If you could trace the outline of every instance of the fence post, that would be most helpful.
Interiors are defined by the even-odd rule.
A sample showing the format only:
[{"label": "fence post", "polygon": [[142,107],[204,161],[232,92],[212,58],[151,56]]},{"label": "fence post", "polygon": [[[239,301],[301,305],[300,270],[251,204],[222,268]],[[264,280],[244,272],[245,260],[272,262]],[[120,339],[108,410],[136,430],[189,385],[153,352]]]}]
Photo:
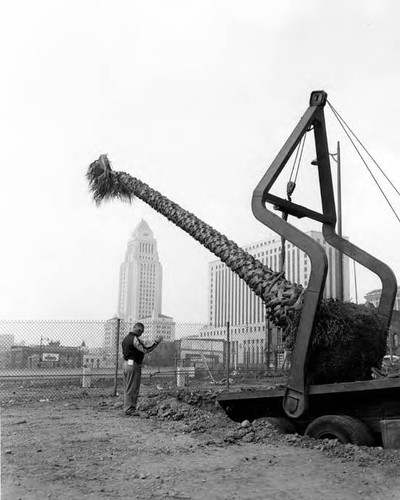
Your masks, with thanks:
[{"label": "fence post", "polygon": [[267,342],[267,373],[270,369],[271,353],[271,346],[272,334],[270,320],[268,316],[267,318],[266,326]]},{"label": "fence post", "polygon": [[83,365],[82,370],[82,387],[85,388],[90,388],[91,386],[91,368],[85,365]]},{"label": "fence post", "polygon": [[226,385],[228,390],[229,390],[230,384],[229,376],[230,372],[230,322],[228,321],[226,322],[227,336],[227,354],[226,361],[227,359],[226,368]]},{"label": "fence post", "polygon": [[116,337],[115,346],[115,369],[114,382],[113,397],[117,396],[118,373],[119,367],[119,349],[120,327],[120,322],[121,322],[120,318],[117,318],[117,323],[116,332],[115,339]]},{"label": "fence post", "polygon": [[180,381],[180,372],[181,372],[180,368],[181,368],[183,364],[181,358],[181,339],[176,339],[178,340],[174,340],[174,344],[175,352],[174,359],[175,369],[174,373],[175,377],[174,376],[175,382],[177,387],[179,387]]}]

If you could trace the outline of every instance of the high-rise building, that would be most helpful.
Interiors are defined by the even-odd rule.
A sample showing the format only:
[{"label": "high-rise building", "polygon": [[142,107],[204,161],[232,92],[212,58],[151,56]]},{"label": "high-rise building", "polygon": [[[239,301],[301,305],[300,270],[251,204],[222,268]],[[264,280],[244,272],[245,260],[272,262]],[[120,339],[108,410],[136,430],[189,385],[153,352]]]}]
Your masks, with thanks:
[{"label": "high-rise building", "polygon": [[120,270],[120,279],[118,313],[121,319],[132,322],[137,321],[142,318],[161,314],[162,302],[162,268],[159,258],[157,248],[157,243],[150,228],[146,222],[142,220],[133,232],[129,241],[124,261],[121,265]]},{"label": "high-rise building", "polygon": [[[124,261],[121,265],[120,274],[118,317],[122,320],[121,327],[122,335],[126,334],[134,323],[138,321],[143,322],[145,326],[145,331],[143,337],[145,341],[152,341],[159,335],[163,335],[165,341],[173,341],[175,337],[175,324],[172,318],[162,314],[162,269],[157,250],[157,243],[150,228],[143,219],[133,232],[129,241]],[[110,337],[112,344],[113,333],[107,337],[106,333],[105,338]]]},{"label": "high-rise building", "polygon": [[[200,337],[226,338],[226,325],[229,320],[231,339],[231,357],[236,363],[256,365],[268,363],[268,359],[273,363],[280,365],[284,358],[281,332],[266,322],[264,302],[250,289],[248,285],[219,260],[209,263],[209,287],[208,326],[200,333]],[[307,286],[311,270],[310,260],[306,254],[290,242],[286,242],[285,277],[292,282]],[[244,246],[243,249],[274,271],[278,271],[280,265],[281,239],[277,236]],[[326,243],[321,233],[316,231],[309,231],[307,234],[319,242],[325,250],[328,258],[328,272],[324,292],[324,298],[336,298],[338,294],[338,251]],[[343,255],[343,284],[344,300],[349,300],[349,259]],[[273,362],[273,350],[276,354]]]},{"label": "high-rise building", "polygon": [[[208,322],[210,326],[221,327],[229,320],[231,325],[245,325],[265,322],[265,315],[263,301],[251,291],[247,284],[229,269],[225,264],[219,260],[209,263],[209,302]],[[307,286],[311,270],[310,258],[303,251],[286,241],[285,278],[292,282]],[[244,246],[243,249],[274,271],[278,271],[280,263],[281,241],[280,237],[272,237],[265,240]],[[336,250],[325,242],[321,233],[316,231],[309,231],[307,234],[320,243],[325,250],[328,258],[328,272],[324,292],[324,298],[337,298],[338,294],[337,284],[338,268],[338,254]],[[343,255],[343,278],[344,300],[349,300],[349,262],[347,257]]]}]

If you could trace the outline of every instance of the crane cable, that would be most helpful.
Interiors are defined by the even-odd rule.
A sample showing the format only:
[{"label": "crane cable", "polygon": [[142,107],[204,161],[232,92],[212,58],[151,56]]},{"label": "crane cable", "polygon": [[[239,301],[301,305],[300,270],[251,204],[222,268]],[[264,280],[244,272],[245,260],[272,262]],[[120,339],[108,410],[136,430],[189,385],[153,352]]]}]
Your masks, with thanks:
[{"label": "crane cable", "polygon": [[389,206],[393,212],[398,221],[400,222],[400,218],[379,183],[366,162],[349,133],[350,132],[375,164],[399,196],[400,196],[400,193],[391,181],[365,147],[352,130],[328,100],[327,102],[334,115],[343,129],[348,138],[357,152],[368,171],[381,192]]},{"label": "crane cable", "polygon": [[[297,147],[295,156],[292,168],[287,186],[287,199],[290,203],[292,200],[292,195],[296,186],[296,183],[298,175],[301,162],[307,133],[305,133],[302,138]],[[284,273],[285,262],[286,258],[286,253],[285,246],[286,240],[282,235],[281,240],[280,267],[280,273]],[[283,211],[282,216],[283,220],[287,221],[288,217],[288,213]],[[294,172],[294,180],[292,180]]]},{"label": "crane cable", "polygon": [[[296,171],[294,181],[293,181],[295,185],[296,182],[302,157],[306,136],[306,134],[304,134],[301,140],[298,145],[290,176],[288,185],[292,180],[293,174],[296,167]],[[293,189],[290,194],[293,192],[294,188]],[[296,166],[296,161],[297,163],[297,169]]]}]

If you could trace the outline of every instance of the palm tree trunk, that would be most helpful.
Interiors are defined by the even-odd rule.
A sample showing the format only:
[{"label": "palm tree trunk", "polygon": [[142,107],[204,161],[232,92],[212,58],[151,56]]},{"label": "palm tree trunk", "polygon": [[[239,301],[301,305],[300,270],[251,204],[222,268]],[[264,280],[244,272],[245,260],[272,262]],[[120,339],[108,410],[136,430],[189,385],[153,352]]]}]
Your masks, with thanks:
[{"label": "palm tree trunk", "polygon": [[264,301],[267,315],[275,325],[285,329],[294,322],[289,319],[296,309],[301,308],[303,287],[292,283],[284,278],[284,273],[276,273],[242,249],[235,243],[195,216],[150,187],[143,182],[126,173],[112,171],[107,155],[101,155],[99,159],[90,165],[87,176],[94,199],[98,203],[109,198],[119,198],[123,200],[130,201],[136,197],[143,201],[191,236],[209,250],[241,278],[245,281],[252,291]]}]

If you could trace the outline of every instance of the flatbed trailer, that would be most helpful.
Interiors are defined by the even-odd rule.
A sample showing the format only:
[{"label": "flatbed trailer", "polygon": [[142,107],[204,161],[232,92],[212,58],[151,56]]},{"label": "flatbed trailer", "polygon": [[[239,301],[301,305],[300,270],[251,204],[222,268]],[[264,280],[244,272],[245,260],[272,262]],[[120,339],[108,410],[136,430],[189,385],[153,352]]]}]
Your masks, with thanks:
[{"label": "flatbed trailer", "polygon": [[265,417],[277,419],[284,419],[292,424],[293,430],[303,435],[311,423],[320,417],[330,415],[348,416],[363,422],[373,434],[375,443],[381,443],[382,421],[396,420],[400,418],[400,378],[387,378],[376,380],[317,385],[308,385],[308,407],[301,417],[289,420],[284,410],[283,404],[285,389],[251,390],[236,392],[223,393],[218,396],[218,401],[232,420],[239,422],[247,419],[251,421]]},{"label": "flatbed trailer", "polygon": [[[316,313],[322,297],[327,271],[327,261],[325,251],[320,244],[287,222],[288,214],[300,218],[306,217],[322,223],[322,234],[328,244],[378,275],[382,284],[382,292],[377,313],[389,329],[397,290],[397,283],[394,273],[387,265],[348,241],[334,231],[337,222],[324,113],[324,108],[328,95],[323,91],[311,92],[309,107],[254,191],[252,201],[253,213],[258,220],[307,254],[311,262],[311,271],[303,302],[288,380],[284,389],[250,390],[220,394],[216,399],[234,421],[251,420],[263,417],[278,419],[298,432],[317,438],[336,438],[345,443],[366,444],[382,443],[388,446],[400,448],[400,378],[388,378],[317,385],[308,385],[307,380],[307,365]],[[314,133],[320,189],[322,212],[318,212],[292,202],[290,197],[283,199],[272,193],[271,189],[304,135],[311,129]],[[281,218],[265,206],[269,203],[283,213]],[[391,434],[387,440],[386,429],[391,429]]]}]

